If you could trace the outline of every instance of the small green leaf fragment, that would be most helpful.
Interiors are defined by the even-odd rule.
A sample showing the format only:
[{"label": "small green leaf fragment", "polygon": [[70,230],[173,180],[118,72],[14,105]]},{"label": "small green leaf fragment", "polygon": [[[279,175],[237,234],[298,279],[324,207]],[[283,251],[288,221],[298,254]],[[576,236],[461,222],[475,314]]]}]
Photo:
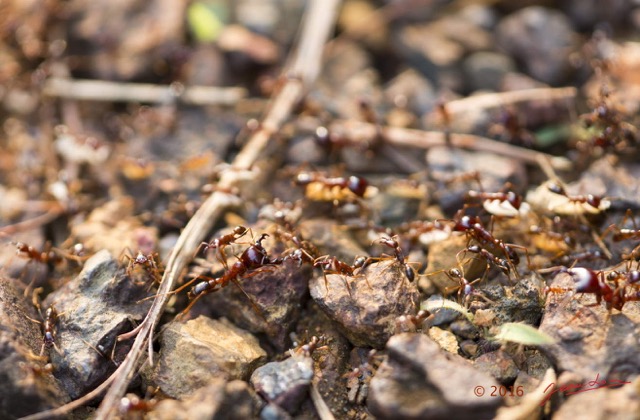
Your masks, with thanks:
[{"label": "small green leaf fragment", "polygon": [[543,345],[556,343],[554,339],[545,333],[529,325],[521,323],[506,323],[502,325],[501,324],[499,332],[495,337],[497,340],[514,342],[525,345]]},{"label": "small green leaf fragment", "polygon": [[213,42],[219,37],[224,27],[224,22],[216,11],[216,8],[209,5],[203,2],[196,1],[190,5],[187,11],[187,17],[188,23],[193,34],[197,41],[202,43]]}]

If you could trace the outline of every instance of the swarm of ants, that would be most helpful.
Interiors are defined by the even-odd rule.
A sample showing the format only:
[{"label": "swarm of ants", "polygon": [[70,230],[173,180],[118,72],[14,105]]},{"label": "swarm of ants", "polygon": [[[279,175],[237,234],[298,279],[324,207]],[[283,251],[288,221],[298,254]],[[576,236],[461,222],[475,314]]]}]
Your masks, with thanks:
[{"label": "swarm of ants", "polygon": [[[451,215],[429,210],[428,197],[421,197],[417,212],[399,223],[387,223],[376,211],[372,200],[385,189],[379,177],[346,172],[340,167],[319,170],[296,166],[280,172],[291,192],[286,202],[276,198],[266,211],[225,227],[200,244],[193,258],[192,270],[180,279],[184,282],[169,293],[178,296],[167,315],[185,323],[197,304],[204,306],[211,295],[229,287],[237,287],[245,295],[248,310],[267,320],[250,294],[244,291],[242,283],[262,274],[273,272],[281,265],[306,266],[323,282],[326,293],[331,293],[328,276],[340,276],[350,297],[354,298],[349,281],[364,281],[370,288],[365,272],[373,264],[389,262],[397,267],[404,281],[420,284],[423,299],[437,293],[471,311],[495,304],[482,290],[486,285],[499,284],[504,288],[512,287],[533,273],[540,279],[540,299],[555,299],[557,295],[592,296],[594,301],[584,307],[603,305],[608,314],[624,311],[630,304],[640,301],[640,229],[633,209],[622,208],[617,197],[603,196],[587,190],[575,191],[564,177],[545,167],[547,180],[527,193],[522,187],[505,182],[502,188],[484,190],[482,174],[475,172],[455,175],[450,183],[473,181],[478,185],[461,196],[462,207]],[[592,135],[576,143],[575,150],[582,162],[604,157],[622,160],[637,155],[638,133],[604,92],[592,111],[580,117],[580,122]],[[49,275],[65,270],[75,273],[92,252],[80,244],[53,246],[48,243],[39,249],[22,241],[14,241],[15,255]],[[159,249],[130,249],[126,247],[119,256],[121,271],[134,285],[144,287],[150,299],[156,297],[155,287],[162,281],[164,265]],[[34,360],[50,362],[49,351],[59,351],[57,330],[65,317],[51,304],[42,314],[38,294],[45,288],[53,290],[55,283],[35,284],[38,280],[24,273],[24,296],[33,296],[32,302],[42,320],[28,318],[41,326],[42,344],[38,354],[33,354]],[[365,253],[347,261],[318,239],[305,234],[302,227],[305,220],[321,218],[345,232]],[[362,405],[366,401],[368,385],[383,357],[373,349],[365,361],[347,369],[341,378],[349,403]],[[535,144],[535,137],[519,124],[519,117],[510,110],[504,110],[502,123],[492,129],[505,140]],[[461,237],[463,245],[456,249],[447,268],[436,270],[424,263],[433,245]],[[435,315],[416,306],[414,313],[397,313],[397,332],[427,331]],[[120,408],[122,414],[153,409],[158,400],[148,396],[144,399],[132,394],[123,399]],[[314,336],[306,343],[290,353],[312,358],[319,348],[331,349],[331,343]],[[321,127],[315,133],[320,147],[349,147],[348,143]],[[554,275],[569,275],[572,287],[558,287],[551,284]],[[367,122],[379,124],[372,110],[363,102],[361,109]],[[448,285],[437,288],[428,280],[439,273],[447,277]],[[56,367],[47,362],[46,367],[34,366],[32,370],[48,375]],[[432,188],[436,181],[425,174],[416,181]],[[135,329],[119,338],[123,340],[135,335]],[[375,154],[377,145],[369,145],[368,152]],[[377,143],[385,143],[381,133]],[[338,240],[329,238],[330,246]],[[444,104],[440,111],[446,116]]]}]

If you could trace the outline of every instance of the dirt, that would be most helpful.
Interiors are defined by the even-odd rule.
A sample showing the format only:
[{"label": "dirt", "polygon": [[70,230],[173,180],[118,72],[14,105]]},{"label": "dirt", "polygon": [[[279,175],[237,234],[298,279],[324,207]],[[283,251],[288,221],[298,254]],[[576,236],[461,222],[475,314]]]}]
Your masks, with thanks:
[{"label": "dirt", "polygon": [[[640,321],[638,130],[640,46],[640,8],[632,2],[536,1],[416,2],[342,1],[335,18],[324,19],[318,8],[302,21],[306,1],[203,0],[194,2],[49,0],[44,2],[10,2],[0,6],[0,219],[0,417],[149,418],[571,418],[633,417],[637,415],[640,363],[637,338]],[[322,41],[321,29],[334,24],[316,74],[312,42],[300,53],[294,46],[308,38]],[[64,405],[104,385],[116,398],[101,393],[76,407]],[[152,323],[156,339],[147,348],[142,332]]]}]

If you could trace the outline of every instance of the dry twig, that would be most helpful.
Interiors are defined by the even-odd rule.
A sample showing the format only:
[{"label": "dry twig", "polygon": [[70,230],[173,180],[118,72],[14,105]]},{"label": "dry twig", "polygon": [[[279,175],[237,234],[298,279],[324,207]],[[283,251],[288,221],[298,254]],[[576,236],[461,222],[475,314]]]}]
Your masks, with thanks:
[{"label": "dry twig", "polygon": [[202,106],[207,105],[232,105],[247,96],[246,89],[238,87],[227,87],[193,86],[185,87],[179,84],[174,84],[167,86],[150,84],[115,82],[99,80],[82,80],[54,77],[47,80],[43,89],[43,94],[52,97],[58,97],[66,99],[96,101],[123,102],[172,103],[178,101],[186,104]]},{"label": "dry twig", "polygon": [[[421,148],[426,149],[432,147],[448,145],[445,133],[438,131],[427,131],[394,127],[381,127],[374,124],[352,120],[336,120],[329,126],[329,131],[338,137],[354,144],[370,144],[381,134],[387,144]],[[554,156],[475,135],[467,134],[457,134],[453,133],[449,135],[450,146],[488,152],[516,159],[531,164],[538,164],[541,159],[547,159],[552,167],[559,170],[567,170],[571,168],[571,163],[567,158]]]}]

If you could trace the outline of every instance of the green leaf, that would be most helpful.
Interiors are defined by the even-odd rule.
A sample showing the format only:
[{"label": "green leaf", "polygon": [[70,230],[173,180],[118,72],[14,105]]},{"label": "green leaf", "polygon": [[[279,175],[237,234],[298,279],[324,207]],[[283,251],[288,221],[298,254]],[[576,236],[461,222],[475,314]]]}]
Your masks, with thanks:
[{"label": "green leaf", "polygon": [[224,11],[219,7],[203,2],[196,1],[190,5],[187,11],[187,19],[191,30],[196,40],[202,43],[215,42],[220,35],[225,25],[224,20]]},{"label": "green leaf", "polygon": [[429,311],[431,313],[439,309],[450,309],[458,312],[464,315],[469,321],[473,322],[473,315],[465,308],[457,303],[453,301],[442,298],[437,298],[435,299],[430,299],[421,303],[421,309]]},{"label": "green leaf", "polygon": [[508,341],[526,345],[542,345],[555,343],[555,339],[533,327],[529,325],[521,323],[506,323],[502,325],[501,324],[499,333],[494,338],[501,341]]}]

